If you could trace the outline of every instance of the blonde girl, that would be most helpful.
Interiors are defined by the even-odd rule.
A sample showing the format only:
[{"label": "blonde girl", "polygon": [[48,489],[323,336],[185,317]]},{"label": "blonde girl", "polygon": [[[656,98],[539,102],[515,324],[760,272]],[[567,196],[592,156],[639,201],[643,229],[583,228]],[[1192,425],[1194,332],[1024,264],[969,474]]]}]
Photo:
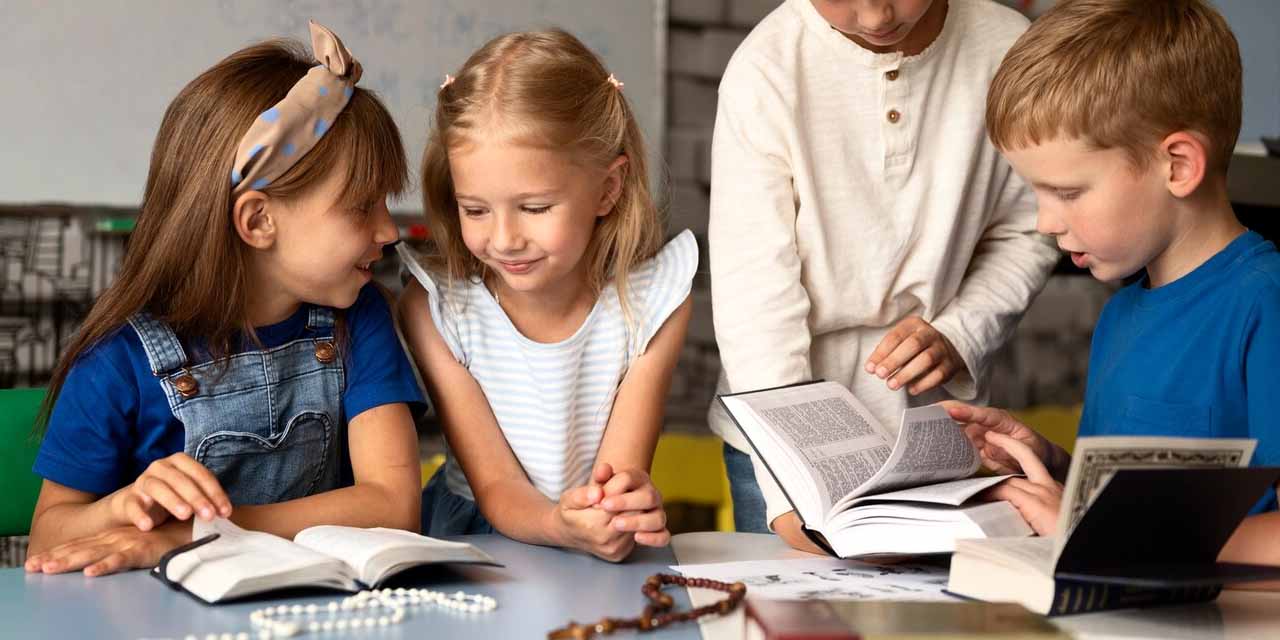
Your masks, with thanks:
[{"label": "blonde girl", "polygon": [[83,569],[88,576],[154,565],[163,553],[191,539],[191,518],[229,517],[241,526],[288,536],[316,523],[417,528],[420,516],[416,437],[407,403],[422,402],[408,362],[398,344],[388,305],[371,280],[370,266],[398,236],[384,201],[406,184],[406,166],[398,130],[378,98],[356,86],[361,68],[332,32],[312,24],[313,55],[293,42],[268,42],[241,49],[204,72],[182,90],[167,110],[159,129],[137,226],[116,283],[100,297],[56,369],[46,407],[48,424],[34,470],[45,478],[32,523],[27,571],[53,573]]},{"label": "blonde girl", "polygon": [[648,190],[644,144],[621,85],[590,50],[566,32],[554,30],[504,35],[483,46],[440,88],[434,126],[423,161],[423,189],[434,246],[421,264],[403,250],[415,278],[400,301],[399,312],[409,344],[440,415],[449,447],[447,462],[424,491],[424,534],[443,535],[497,531],[524,542],[577,549],[614,562],[626,557],[636,544],[665,545],[669,538],[661,498],[648,475],[669,383],[688,324],[690,287],[698,252],[688,231],[663,245],[663,224]]}]

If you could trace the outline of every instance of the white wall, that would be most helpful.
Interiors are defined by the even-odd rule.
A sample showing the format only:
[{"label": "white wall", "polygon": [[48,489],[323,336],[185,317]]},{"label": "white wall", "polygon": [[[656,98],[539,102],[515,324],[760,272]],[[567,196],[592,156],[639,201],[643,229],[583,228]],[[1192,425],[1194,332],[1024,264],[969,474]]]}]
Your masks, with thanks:
[{"label": "white wall", "polygon": [[[310,17],[335,30],[366,69],[359,86],[377,91],[387,102],[403,133],[412,167],[419,162],[437,89],[445,73],[453,73],[476,48],[495,35],[514,30],[560,25],[585,41],[626,84],[625,91],[635,108],[656,159],[662,122],[660,42],[665,41],[665,0],[299,0],[261,2],[250,0],[159,1],[3,0],[0,13],[0,203],[60,202],[130,206],[140,202],[154,136],[168,102],[190,79],[236,49],[267,37],[288,36],[309,43],[306,21]],[[403,210],[420,210],[420,199],[415,191],[395,206]]]}]

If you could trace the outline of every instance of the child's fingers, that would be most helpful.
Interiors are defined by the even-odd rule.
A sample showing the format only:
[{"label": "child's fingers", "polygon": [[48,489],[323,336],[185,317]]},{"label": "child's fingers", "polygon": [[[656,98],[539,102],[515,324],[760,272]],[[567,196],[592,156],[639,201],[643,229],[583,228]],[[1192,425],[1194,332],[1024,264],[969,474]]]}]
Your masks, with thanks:
[{"label": "child's fingers", "polygon": [[[217,514],[226,517],[230,516],[232,509],[231,501],[215,475],[203,465],[183,453],[179,453],[169,458],[174,468],[180,471],[193,483],[199,488],[199,493],[211,503],[209,508],[217,510]],[[209,518],[213,517],[212,513]]]},{"label": "child's fingers", "polygon": [[108,555],[111,551],[109,545],[86,541],[66,550],[62,554],[57,554],[49,560],[43,563],[42,569],[45,574],[53,574],[79,570],[92,563]]},{"label": "child's fingers", "polygon": [[949,381],[954,375],[954,370],[950,370],[949,368],[937,367],[908,387],[909,394],[914,395],[919,395],[935,388]]},{"label": "child's fingers", "polygon": [[930,346],[923,349],[914,355],[889,379],[888,384],[890,388],[895,390],[921,377],[938,366],[943,362],[939,355],[937,348]]},{"label": "child's fingers", "polygon": [[614,475],[614,471],[612,467],[609,463],[601,462],[597,462],[593,468],[591,479],[591,484],[603,485],[609,481]]},{"label": "child's fingers", "polygon": [[603,492],[599,486],[589,485],[571,489],[562,493],[560,502],[562,506],[572,509],[585,509],[594,505],[601,499]]},{"label": "child's fingers", "polygon": [[144,494],[137,493],[135,490],[131,490],[125,499],[124,512],[126,519],[140,530],[145,531],[149,531],[155,524],[148,513],[148,509],[143,500]]},{"label": "child's fingers", "polygon": [[1016,460],[1030,481],[1037,484],[1053,486],[1056,482],[1038,456],[1024,443],[1010,436],[990,430],[986,435],[987,441],[1001,447]]},{"label": "child's fingers", "polygon": [[895,373],[926,349],[926,345],[921,334],[917,331],[903,339],[891,353],[882,360],[876,368],[875,375],[886,380],[890,375]]},{"label": "child's fingers", "polygon": [[639,512],[629,512],[617,515],[612,520],[610,524],[615,531],[647,531],[651,532],[665,530],[667,522],[666,512],[661,509]]},{"label": "child's fingers", "polygon": [[651,483],[648,474],[643,471],[633,469],[615,473],[603,487],[605,496],[617,496],[640,488]]},{"label": "child's fingers", "polygon": [[665,529],[657,532],[635,532],[634,539],[637,544],[653,547],[665,547],[670,541],[671,535],[669,531]]},{"label": "child's fingers", "polygon": [[885,335],[875,348],[869,357],[865,367],[867,373],[876,373],[878,367],[884,359],[898,347],[898,346],[911,332],[900,325],[898,325]]},{"label": "child's fingers", "polygon": [[662,507],[662,496],[656,487],[649,482],[636,489],[619,495],[610,495],[606,492],[607,497],[600,503],[601,508],[612,512],[635,511],[643,511]]},{"label": "child's fingers", "polygon": [[129,560],[125,554],[120,552],[114,552],[84,568],[84,574],[89,577],[93,577],[115,573],[125,568]]},{"label": "child's fingers", "polygon": [[194,511],[190,504],[163,479],[155,475],[144,475],[134,482],[138,491],[149,496],[158,504],[178,519],[185,520],[189,518]]}]

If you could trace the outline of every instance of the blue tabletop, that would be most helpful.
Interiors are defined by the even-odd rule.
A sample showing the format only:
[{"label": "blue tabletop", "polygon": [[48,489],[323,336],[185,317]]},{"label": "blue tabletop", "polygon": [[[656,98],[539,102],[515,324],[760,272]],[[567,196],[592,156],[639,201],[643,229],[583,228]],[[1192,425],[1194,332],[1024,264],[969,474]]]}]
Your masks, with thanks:
[{"label": "blue tabletop", "polygon": [[[427,607],[412,609],[402,624],[381,629],[323,633],[324,638],[362,637],[384,639],[415,638],[545,638],[547,632],[572,620],[591,623],[603,617],[635,617],[648,602],[639,592],[645,578],[654,573],[669,571],[675,559],[670,549],[638,548],[628,561],[615,565],[586,555],[553,548],[528,545],[495,535],[459,537],[492,554],[504,567],[465,566],[423,567],[393,579],[387,585],[484,594],[497,598],[499,607],[489,614],[464,614]],[[167,587],[143,570],[89,579],[78,573],[51,576],[26,574],[22,568],[0,570],[0,638],[184,638],[191,634],[203,640],[208,634],[250,632],[249,612],[268,605],[326,603],[349,595],[338,591],[275,592],[238,602],[211,606]],[[643,636],[657,640],[701,638],[696,624],[684,623]],[[690,607],[687,590],[668,586],[679,612]],[[308,633],[301,638],[322,637]]]}]

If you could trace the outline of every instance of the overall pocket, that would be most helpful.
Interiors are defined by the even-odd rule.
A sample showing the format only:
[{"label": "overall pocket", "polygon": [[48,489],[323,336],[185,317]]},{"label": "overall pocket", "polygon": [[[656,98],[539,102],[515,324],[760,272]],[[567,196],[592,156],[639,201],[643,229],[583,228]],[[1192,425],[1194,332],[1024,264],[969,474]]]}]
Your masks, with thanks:
[{"label": "overall pocket", "polygon": [[195,458],[215,475],[226,491],[233,504],[269,504],[300,498],[332,487],[321,487],[321,480],[335,475],[336,469],[333,459],[335,428],[331,418],[323,412],[303,412],[293,417],[282,432],[266,438],[252,432],[220,431],[206,436],[197,447]]}]

